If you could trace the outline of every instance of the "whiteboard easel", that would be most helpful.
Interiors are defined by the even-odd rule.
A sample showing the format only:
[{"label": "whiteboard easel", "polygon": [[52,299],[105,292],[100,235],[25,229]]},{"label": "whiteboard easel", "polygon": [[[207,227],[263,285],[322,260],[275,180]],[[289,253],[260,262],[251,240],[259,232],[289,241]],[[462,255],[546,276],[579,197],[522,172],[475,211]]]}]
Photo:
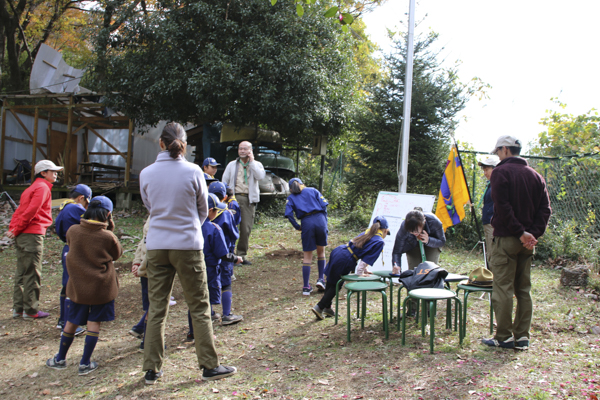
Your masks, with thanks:
[{"label": "whiteboard easel", "polygon": [[[371,267],[371,271],[387,270],[391,270],[393,266],[392,261],[392,253],[396,235],[407,213],[417,207],[421,207],[424,212],[432,212],[433,207],[435,200],[435,196],[431,195],[409,194],[393,192],[385,192],[381,191],[378,195],[377,201],[372,214],[369,226],[373,223],[375,216],[384,216],[388,222],[390,233],[384,240],[385,244],[383,253]],[[402,254],[402,261],[403,270],[408,269],[408,263],[406,258],[406,254]]]}]

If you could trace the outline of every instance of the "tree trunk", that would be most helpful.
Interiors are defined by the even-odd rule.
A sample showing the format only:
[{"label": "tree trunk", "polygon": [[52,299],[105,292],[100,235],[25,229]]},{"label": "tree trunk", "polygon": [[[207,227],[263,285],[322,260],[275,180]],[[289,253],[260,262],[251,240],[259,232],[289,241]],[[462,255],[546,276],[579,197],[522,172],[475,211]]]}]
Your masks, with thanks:
[{"label": "tree trunk", "polygon": [[589,270],[585,265],[579,265],[572,268],[567,268],[563,269],[560,280],[561,286],[577,286],[586,287],[588,282]]}]

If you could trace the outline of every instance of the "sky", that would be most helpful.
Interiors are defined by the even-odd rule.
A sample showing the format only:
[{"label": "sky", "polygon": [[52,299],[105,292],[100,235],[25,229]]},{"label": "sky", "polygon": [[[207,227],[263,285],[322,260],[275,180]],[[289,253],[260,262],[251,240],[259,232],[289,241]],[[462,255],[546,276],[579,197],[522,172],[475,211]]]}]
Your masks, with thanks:
[{"label": "sky", "polygon": [[[489,99],[472,98],[460,116],[460,123],[455,133],[458,140],[470,142],[476,151],[491,151],[499,136],[509,134],[518,137],[524,145],[537,138],[544,129],[540,122],[548,110],[560,110],[550,98],[556,98],[568,106],[562,112],[576,115],[583,114],[594,108],[600,108],[600,53],[597,48],[600,34],[597,18],[600,13],[600,1],[576,0],[569,1],[539,0],[493,2],[478,0],[417,0],[415,10],[415,36],[432,31],[439,33],[438,44],[444,47],[441,55],[449,65],[460,59],[459,76],[464,83],[476,76],[493,87],[488,92]],[[396,31],[407,31],[409,0],[388,0],[385,4],[363,18],[367,26],[367,35],[385,51],[391,47],[386,28]]]}]

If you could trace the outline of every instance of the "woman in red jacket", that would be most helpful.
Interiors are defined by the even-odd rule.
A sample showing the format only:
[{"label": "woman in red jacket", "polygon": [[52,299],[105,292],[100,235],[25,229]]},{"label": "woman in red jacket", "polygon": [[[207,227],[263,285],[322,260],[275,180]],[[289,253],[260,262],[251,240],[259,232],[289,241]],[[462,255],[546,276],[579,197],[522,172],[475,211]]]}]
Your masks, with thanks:
[{"label": "woman in red jacket", "polygon": [[14,279],[13,310],[13,318],[23,318],[29,320],[48,317],[48,313],[38,310],[41,283],[43,244],[46,230],[52,223],[51,204],[51,189],[57,178],[57,171],[64,169],[47,160],[41,160],[35,166],[35,179],[31,186],[22,193],[19,206],[13,216],[6,236],[15,239],[15,244],[17,256],[17,267]]}]

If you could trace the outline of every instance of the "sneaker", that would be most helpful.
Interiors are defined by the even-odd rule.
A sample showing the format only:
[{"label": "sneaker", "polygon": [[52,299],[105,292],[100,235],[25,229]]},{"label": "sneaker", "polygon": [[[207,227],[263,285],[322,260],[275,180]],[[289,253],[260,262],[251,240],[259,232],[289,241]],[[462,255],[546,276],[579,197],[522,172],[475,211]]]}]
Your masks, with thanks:
[{"label": "sneaker", "polygon": [[78,336],[86,332],[86,328],[78,327],[77,326],[76,332],[75,330],[74,336]]},{"label": "sneaker", "polygon": [[217,321],[221,320],[222,317],[220,313],[215,313],[211,315],[211,319],[213,322],[217,322]]},{"label": "sneaker", "polygon": [[326,308],[324,309],[323,310],[323,314],[327,317],[335,317],[335,311],[331,308]]},{"label": "sneaker", "polygon": [[31,315],[32,314],[23,313],[23,318],[26,320],[31,320],[45,318],[49,316],[49,313],[43,312],[44,311],[39,311],[35,314]]},{"label": "sneaker", "polygon": [[144,334],[142,330],[142,332],[140,332],[132,328],[128,333],[132,336],[136,338],[137,339],[142,339]]},{"label": "sneaker", "polygon": [[56,370],[65,369],[66,367],[66,360],[57,361],[56,359],[56,355],[46,361],[46,366],[52,369],[58,369]]},{"label": "sneaker", "polygon": [[494,338],[486,339],[482,339],[481,343],[490,347],[496,347],[512,349],[515,348],[514,338],[510,336],[510,338],[504,341],[499,341]]},{"label": "sneaker", "polygon": [[315,305],[311,310],[316,316],[319,320],[323,320],[325,317],[323,313],[323,310],[317,305]]},{"label": "sneaker", "polygon": [[236,279],[235,275],[232,274],[231,279],[232,282],[237,280],[237,277]]},{"label": "sneaker", "polygon": [[158,379],[162,377],[163,373],[163,371],[156,372],[152,370],[148,370],[145,375],[145,383],[148,385],[154,385]]},{"label": "sneaker", "polygon": [[237,323],[242,321],[244,316],[231,314],[227,316],[223,316],[221,320],[221,325],[229,325]]},{"label": "sneaker", "polygon": [[318,279],[317,283],[316,284],[317,289],[321,292],[325,290],[325,283],[323,279]]},{"label": "sneaker", "polygon": [[311,286],[307,287],[303,287],[302,292],[303,295],[308,296],[313,292],[313,287]]},{"label": "sneaker", "polygon": [[237,373],[237,369],[234,367],[229,367],[221,365],[216,368],[210,370],[205,368],[202,375],[202,379],[209,381],[222,379],[228,377]]},{"label": "sneaker", "polygon": [[192,332],[188,332],[186,337],[185,342],[190,342],[194,341],[195,337],[194,339],[194,333]]},{"label": "sneaker", "polygon": [[91,360],[90,364],[86,365],[81,365],[80,363],[78,370],[78,375],[82,376],[90,373],[98,369],[98,363]]},{"label": "sneaker", "polygon": [[24,313],[22,312],[18,313],[13,311],[12,319],[13,318],[19,318],[23,317]]},{"label": "sneaker", "polygon": [[64,321],[63,321],[59,319],[57,322],[56,328],[62,331],[64,329],[64,325],[65,325]]},{"label": "sneaker", "polygon": [[522,337],[516,341],[515,345],[515,349],[520,350],[528,350],[529,346],[529,338],[525,337]]},{"label": "sneaker", "polygon": [[240,265],[252,265],[252,264],[249,260],[245,259],[244,259]]}]

